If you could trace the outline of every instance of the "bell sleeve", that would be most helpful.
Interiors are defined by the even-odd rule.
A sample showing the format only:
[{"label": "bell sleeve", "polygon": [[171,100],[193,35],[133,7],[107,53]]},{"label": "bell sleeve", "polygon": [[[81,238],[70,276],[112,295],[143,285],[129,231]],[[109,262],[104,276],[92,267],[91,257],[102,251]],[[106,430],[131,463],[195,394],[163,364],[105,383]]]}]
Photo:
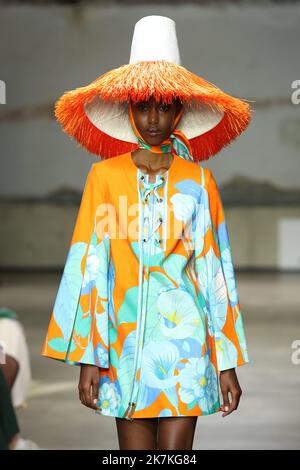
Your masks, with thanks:
[{"label": "bell sleeve", "polygon": [[223,206],[218,186],[210,169],[206,169],[207,181],[200,206],[202,225],[202,236],[198,237],[198,245],[196,245],[196,263],[197,279],[201,297],[207,317],[209,337],[215,364],[218,371],[234,368],[250,362],[248,354],[244,328],[243,314],[240,306],[229,237]]},{"label": "bell sleeve", "polygon": [[42,350],[41,355],[73,365],[88,364],[106,368],[109,368],[108,311],[108,275],[110,256],[109,238],[106,233],[100,231],[98,227],[101,218],[104,214],[103,207],[105,203],[103,186],[98,165],[93,163],[86,180],[72,236],[58,290],[55,300]]}]

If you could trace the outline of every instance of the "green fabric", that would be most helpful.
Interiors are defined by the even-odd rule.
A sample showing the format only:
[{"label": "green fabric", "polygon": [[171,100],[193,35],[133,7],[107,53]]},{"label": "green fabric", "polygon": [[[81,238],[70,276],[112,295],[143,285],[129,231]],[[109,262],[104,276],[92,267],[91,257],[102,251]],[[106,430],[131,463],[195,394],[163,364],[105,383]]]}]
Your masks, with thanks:
[{"label": "green fabric", "polygon": [[[169,138],[170,140],[170,144],[164,144],[158,145],[161,149],[162,153],[173,153],[173,148],[179,157],[187,160],[194,161],[192,156],[189,151],[189,150],[182,140],[178,138],[175,134],[171,133]],[[141,138],[136,134],[135,134],[137,138],[139,141],[139,146],[140,148],[144,148],[152,152],[151,145],[148,144]]]},{"label": "green fabric", "polygon": [[11,397],[10,389],[2,370],[0,366],[0,398],[1,396],[0,405],[0,450],[9,450],[8,444],[15,435],[20,432],[20,430]]},{"label": "green fabric", "polygon": [[0,319],[3,318],[19,319],[18,318],[18,316],[16,312],[10,309],[5,307],[1,307],[0,310]]}]

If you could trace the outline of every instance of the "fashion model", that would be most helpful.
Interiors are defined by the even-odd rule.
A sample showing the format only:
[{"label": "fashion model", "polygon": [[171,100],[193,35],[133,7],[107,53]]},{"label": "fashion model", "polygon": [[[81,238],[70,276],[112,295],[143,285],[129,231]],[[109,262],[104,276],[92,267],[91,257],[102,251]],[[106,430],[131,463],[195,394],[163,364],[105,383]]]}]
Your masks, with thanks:
[{"label": "fashion model", "polygon": [[96,414],[115,417],[120,449],[192,449],[195,428],[198,416],[222,412],[223,418],[237,409],[242,391],[234,369],[249,362],[242,313],[238,297],[228,232],[218,186],[212,172],[200,163],[214,155],[245,131],[251,119],[251,110],[247,101],[229,95],[181,66],[175,22],[168,17],[152,15],[141,18],[135,25],[129,63],[103,74],[89,85],[65,93],[56,103],[55,113],[65,132],[86,149],[99,157],[99,162],[93,163],[87,177],[65,265],[41,354],[80,367],[79,398],[82,404],[94,410]]}]

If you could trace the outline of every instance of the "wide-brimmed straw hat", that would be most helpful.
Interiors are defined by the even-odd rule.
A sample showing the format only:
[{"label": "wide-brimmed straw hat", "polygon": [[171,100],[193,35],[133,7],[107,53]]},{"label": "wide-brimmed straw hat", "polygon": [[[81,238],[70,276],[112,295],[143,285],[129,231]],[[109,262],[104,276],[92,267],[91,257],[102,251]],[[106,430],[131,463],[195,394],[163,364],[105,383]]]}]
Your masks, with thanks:
[{"label": "wide-brimmed straw hat", "polygon": [[177,127],[189,140],[191,146],[193,159],[197,161],[205,160],[217,153],[240,135],[247,128],[252,116],[252,110],[246,100],[229,95],[213,84],[191,72],[181,65],[175,22],[171,18],[155,15],[142,17],[135,25],[129,63],[104,73],[88,85],[65,92],[55,104],[55,117],[62,125],[64,131],[90,152],[104,159],[134,151],[140,146],[131,125],[128,112],[128,105],[130,98],[133,102],[144,101],[154,96],[157,101],[161,100],[164,104],[172,102],[177,97],[182,103],[184,111]]}]

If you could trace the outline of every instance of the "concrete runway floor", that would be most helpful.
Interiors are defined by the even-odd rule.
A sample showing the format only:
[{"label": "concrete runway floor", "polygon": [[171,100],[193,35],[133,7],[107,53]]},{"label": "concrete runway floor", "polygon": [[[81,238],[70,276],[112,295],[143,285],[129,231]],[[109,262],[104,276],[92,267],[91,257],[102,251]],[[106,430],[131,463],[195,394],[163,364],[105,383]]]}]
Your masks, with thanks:
[{"label": "concrete runway floor", "polygon": [[[236,370],[243,393],[238,409],[224,419],[219,413],[198,418],[194,441],[194,449],[300,449],[300,273],[246,273],[238,272],[236,276],[241,307],[244,315],[244,322],[250,362]],[[114,418],[96,415],[94,411],[82,405],[78,397],[79,368],[40,355],[60,277],[60,274],[0,274],[0,306],[10,307],[17,312],[24,327],[30,352],[33,380],[28,396],[28,408],[16,410],[23,437],[35,440],[43,449],[118,449],[116,426]],[[292,346],[297,339],[299,354]]]}]

